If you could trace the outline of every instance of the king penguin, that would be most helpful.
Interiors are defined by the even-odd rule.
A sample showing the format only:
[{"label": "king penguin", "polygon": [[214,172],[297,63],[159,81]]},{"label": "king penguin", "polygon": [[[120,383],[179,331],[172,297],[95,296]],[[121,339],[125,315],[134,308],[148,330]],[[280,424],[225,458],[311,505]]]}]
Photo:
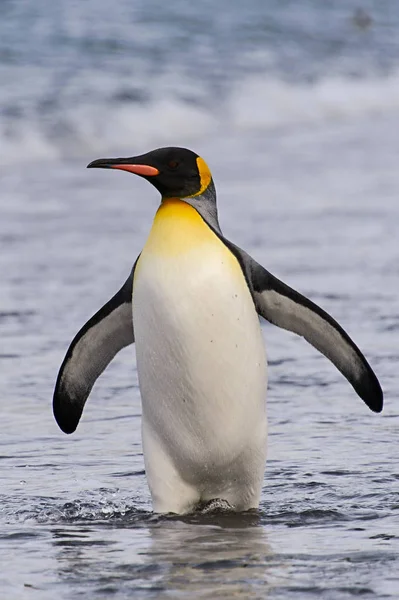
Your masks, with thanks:
[{"label": "king penguin", "polygon": [[303,337],[334,364],[372,411],[381,412],[383,404],[383,394],[378,380],[362,353],[339,324],[320,307],[275,277],[245,252],[224,237],[219,226],[214,182],[205,161],[189,149],[168,147],[130,158],[99,159],[89,163],[88,168],[120,169],[138,175],[153,184],[161,195],[161,202],[145,245],[124,285],[83,327],[72,341],[58,374],[53,401],[54,418],[65,433],[72,433],[78,425],[85,403],[96,380],[119,350],[135,341],[139,384],[142,402],[142,438],[145,469],[155,512],[183,514],[216,506],[242,511],[258,508],[266,460],[267,424],[266,408],[267,364],[259,317]]}]

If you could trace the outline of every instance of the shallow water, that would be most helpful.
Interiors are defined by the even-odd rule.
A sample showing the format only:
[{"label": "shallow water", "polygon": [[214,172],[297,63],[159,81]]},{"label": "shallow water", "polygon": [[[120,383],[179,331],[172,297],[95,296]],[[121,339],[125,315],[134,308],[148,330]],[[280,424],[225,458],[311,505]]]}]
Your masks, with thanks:
[{"label": "shallow water", "polygon": [[[369,73],[354,81],[323,37],[314,39],[334,67],[324,78],[310,82],[289,80],[282,60],[266,73],[273,78],[272,113],[262,109],[262,97],[229,95],[229,103],[241,109],[214,131],[215,114],[202,133],[187,121],[170,123],[170,112],[147,104],[127,105],[131,119],[147,114],[131,146],[137,152],[175,139],[153,128],[152,114],[161,114],[173,133],[204,156],[212,169],[218,190],[220,221],[225,235],[249,252],[270,271],[324,307],[343,325],[366,355],[382,383],[387,403],[381,416],[371,413],[336,369],[302,339],[264,323],[263,328],[269,359],[269,453],[259,513],[182,518],[153,516],[144,471],[140,435],[140,402],[133,346],[121,352],[95,386],[76,434],[64,436],[52,418],[51,401],[56,374],[75,331],[121,286],[144,242],[159,199],[147,183],[126,174],[83,170],[86,163],[102,154],[120,155],[135,127],[129,120],[130,131],[99,129],[95,137],[79,127],[79,107],[88,100],[76,82],[69,89],[79,100],[69,114],[86,143],[53,130],[51,120],[27,112],[14,118],[36,143],[6,132],[0,137],[0,147],[13,149],[1,166],[0,227],[0,396],[2,423],[0,442],[0,587],[4,598],[195,598],[282,598],[286,599],[397,598],[399,594],[399,520],[398,385],[399,280],[398,207],[399,182],[397,129],[399,112],[394,71],[396,46],[380,33],[385,15],[371,28],[376,50],[368,62],[365,42],[352,43],[342,54]],[[282,58],[271,42],[311,38],[322,18],[315,3],[307,2],[307,11],[295,17],[294,3],[286,14],[270,9],[278,26],[260,45]],[[328,15],[329,30],[343,36],[351,15],[342,6]],[[79,72],[73,41],[86,39],[84,28],[64,42],[73,56],[60,52],[75,75]],[[316,72],[318,60],[310,52],[296,57],[304,73]],[[56,71],[46,48],[36,44],[45,77]],[[22,88],[31,105],[39,106],[43,87]],[[28,70],[33,66],[15,50],[20,42],[10,24],[9,43]],[[112,39],[112,22],[123,26],[118,7],[101,39]],[[67,99],[61,94],[53,117],[59,124]],[[104,119],[109,99],[104,90],[96,108]],[[104,72],[106,90],[118,82],[111,68]],[[3,86],[2,101],[10,97],[21,81]],[[92,41],[83,57],[106,52]],[[201,63],[209,74],[219,55]],[[176,50],[169,64],[185,64]],[[173,110],[180,114],[181,100],[174,98]],[[233,85],[237,73],[229,70],[228,83]],[[387,3],[386,11],[395,14],[395,4]],[[87,75],[87,86],[99,83]],[[41,25],[58,17],[55,11]]]}]

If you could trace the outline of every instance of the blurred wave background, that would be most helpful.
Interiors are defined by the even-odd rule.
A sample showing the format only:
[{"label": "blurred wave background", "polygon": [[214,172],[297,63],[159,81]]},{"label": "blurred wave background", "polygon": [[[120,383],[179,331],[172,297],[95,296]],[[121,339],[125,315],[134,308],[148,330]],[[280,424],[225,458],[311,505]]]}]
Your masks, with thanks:
[{"label": "blurred wave background", "polygon": [[144,0],[109,2],[94,0],[82,2],[71,0],[2,0],[0,26],[0,154],[2,163],[31,159],[53,159],[107,152],[114,148],[140,150],[159,145],[194,143],[201,138],[235,134],[248,137],[275,128],[313,127],[343,119],[372,118],[397,111],[399,107],[398,37],[399,7],[395,0],[366,1],[340,0],[334,2],[261,0],[204,0],[200,2]]}]

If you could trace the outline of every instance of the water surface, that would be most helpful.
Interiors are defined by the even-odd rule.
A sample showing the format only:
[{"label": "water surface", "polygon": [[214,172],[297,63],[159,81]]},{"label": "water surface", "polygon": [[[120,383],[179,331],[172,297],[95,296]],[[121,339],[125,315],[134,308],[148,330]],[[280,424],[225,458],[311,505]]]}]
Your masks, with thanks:
[{"label": "water surface", "polygon": [[[354,2],[338,2],[326,8],[315,2],[291,3],[233,2],[205,10],[182,2],[121,2],[117,4],[48,2],[5,2],[0,28],[0,151],[2,155],[0,209],[0,385],[1,421],[0,586],[6,599],[33,598],[282,598],[286,599],[397,598],[399,593],[398,343],[399,320],[398,171],[398,50],[395,29],[399,14],[396,2],[362,3],[373,22],[365,27],[356,24]],[[270,271],[327,309],[347,330],[366,355],[383,385],[387,405],[381,416],[371,413],[332,365],[301,339],[267,324],[262,325],[269,358],[269,454],[259,514],[176,518],[153,516],[145,478],[140,435],[140,402],[133,346],[121,352],[95,386],[76,434],[64,436],[52,418],[51,401],[56,374],[75,331],[121,286],[144,242],[159,198],[149,184],[127,174],[84,170],[86,163],[99,156],[133,154],[165,143],[188,145],[207,158],[218,189],[220,220],[225,235],[250,253]]]}]

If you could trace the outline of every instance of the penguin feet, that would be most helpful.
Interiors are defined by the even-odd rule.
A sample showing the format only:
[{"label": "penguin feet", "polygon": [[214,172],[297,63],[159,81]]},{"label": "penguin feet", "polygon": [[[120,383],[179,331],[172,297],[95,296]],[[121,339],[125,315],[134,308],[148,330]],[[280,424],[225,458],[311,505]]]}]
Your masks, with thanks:
[{"label": "penguin feet", "polygon": [[216,498],[209,501],[199,505],[198,510],[199,514],[221,513],[234,512],[234,508],[233,508],[228,501],[220,498]]}]

